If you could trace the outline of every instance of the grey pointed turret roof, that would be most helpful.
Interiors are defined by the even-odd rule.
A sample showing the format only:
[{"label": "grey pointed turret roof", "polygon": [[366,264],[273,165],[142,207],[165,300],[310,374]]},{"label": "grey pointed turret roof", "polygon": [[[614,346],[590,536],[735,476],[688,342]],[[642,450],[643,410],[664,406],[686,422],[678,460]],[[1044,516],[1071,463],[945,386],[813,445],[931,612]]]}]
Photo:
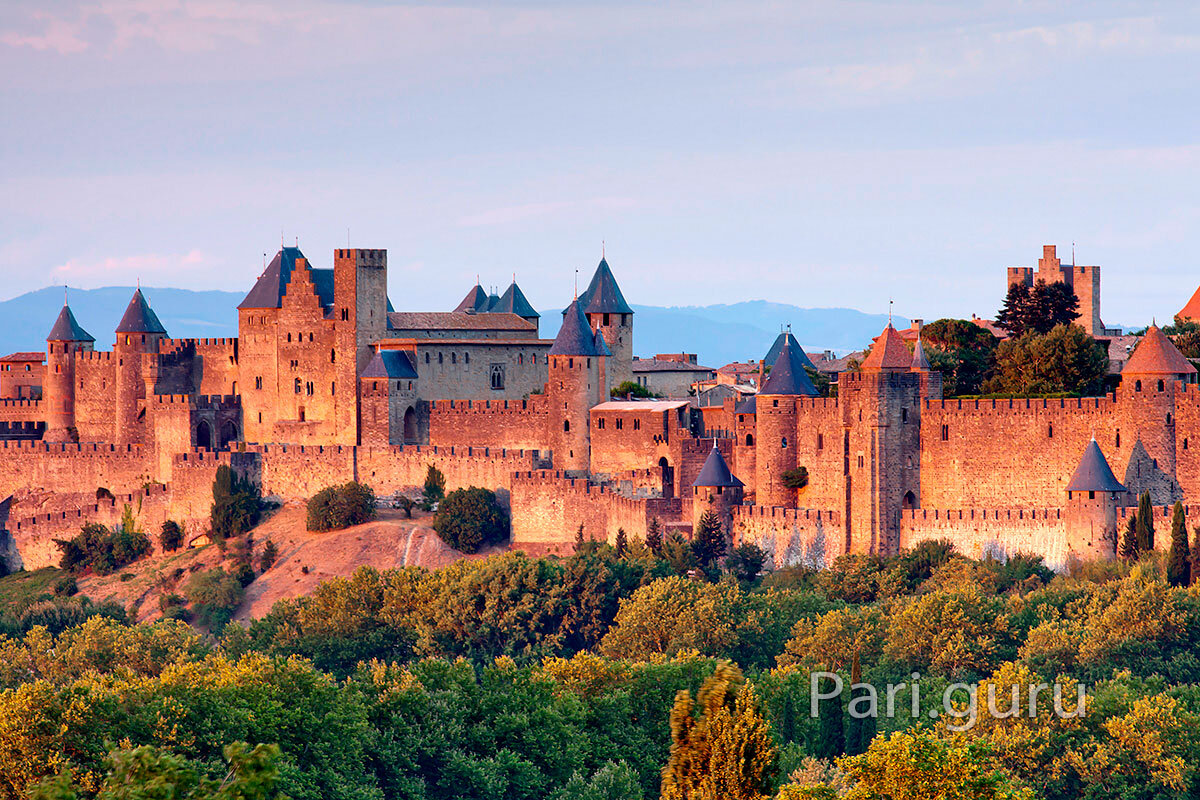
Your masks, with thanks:
[{"label": "grey pointed turret roof", "polygon": [[1125,487],[1117,480],[1097,443],[1093,437],[1083,452],[1083,456],[1067,487],[1067,491],[1090,491],[1121,492],[1125,491]]},{"label": "grey pointed turret roof", "polygon": [[605,258],[602,258],[587,288],[579,297],[584,313],[621,313],[632,314],[633,310],[627,303]]},{"label": "grey pointed turret roof", "polygon": [[819,394],[805,370],[802,362],[797,356],[790,343],[786,341],[759,391],[760,395],[794,395],[815,396]]},{"label": "grey pointed turret roof", "polygon": [[494,291],[487,297],[486,312],[495,312],[499,310],[500,297]]},{"label": "grey pointed turret roof", "polygon": [[714,447],[710,452],[698,476],[691,486],[696,487],[740,487],[744,485],[742,481],[732,475],[727,463],[714,442]]},{"label": "grey pointed turret roof", "polygon": [[115,333],[145,333],[166,334],[165,329],[145,299],[139,287],[134,294],[116,329]]},{"label": "grey pointed turret roof", "polygon": [[525,319],[533,319],[540,318],[540,315],[531,305],[519,287],[514,281],[500,298],[495,310],[497,311],[513,313]]},{"label": "grey pointed turret roof", "polygon": [[68,305],[65,302],[63,307],[45,341],[68,342],[94,342],[95,338],[79,325]]},{"label": "grey pointed turret roof", "polygon": [[925,353],[921,339],[918,336],[914,349],[911,370],[916,371],[925,372],[932,371],[932,367]]},{"label": "grey pointed turret roof", "polygon": [[581,308],[581,299],[575,299],[567,308],[564,316],[562,325],[548,354],[553,355],[586,356],[593,356],[600,355],[596,350],[594,336]]},{"label": "grey pointed turret roof", "polygon": [[610,357],[613,355],[604,338],[601,332],[597,331],[593,339],[593,343],[597,356]]},{"label": "grey pointed turret roof", "polygon": [[364,369],[362,374],[362,378],[416,379],[418,376],[406,352],[395,350],[381,350],[376,352]]},{"label": "grey pointed turret roof", "polygon": [[801,346],[790,331],[784,331],[779,334],[766,355],[763,360],[766,364],[773,364],[778,357],[785,343],[790,344],[795,354],[799,355],[801,363],[805,368],[816,370],[816,368]]},{"label": "grey pointed turret roof", "polygon": [[488,296],[482,286],[477,283],[467,294],[454,310],[456,312],[476,312],[487,311]]},{"label": "grey pointed turret roof", "polygon": [[750,395],[736,404],[734,410],[736,414],[756,414],[756,395]]},{"label": "grey pointed turret roof", "polygon": [[[275,256],[239,305],[237,309],[278,308],[282,307],[282,299],[290,282],[297,259],[306,258],[298,247],[283,247]],[[334,275],[332,269],[319,269],[309,266],[310,280],[322,306],[327,309],[332,307],[334,300]]]}]

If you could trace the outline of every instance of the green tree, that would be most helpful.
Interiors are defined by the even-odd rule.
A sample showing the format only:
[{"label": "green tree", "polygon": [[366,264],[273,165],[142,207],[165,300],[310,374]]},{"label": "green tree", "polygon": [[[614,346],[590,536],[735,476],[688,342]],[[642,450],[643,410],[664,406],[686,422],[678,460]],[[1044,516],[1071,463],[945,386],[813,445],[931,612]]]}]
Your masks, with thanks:
[{"label": "green tree", "polygon": [[260,555],[260,571],[265,572],[271,568],[277,560],[278,556],[278,549],[273,540],[267,540]]},{"label": "green tree", "polygon": [[1143,492],[1139,497],[1137,512],[1136,530],[1139,553],[1152,553],[1155,547],[1154,538],[1153,511],[1149,492]]},{"label": "green tree", "polygon": [[1080,315],[1078,311],[1078,300],[1071,287],[1061,282],[1047,283],[1040,279],[1032,290],[1020,283],[1011,285],[997,317],[997,325],[1016,338],[1029,333],[1045,334],[1059,325],[1071,325]]},{"label": "green tree", "polygon": [[1002,305],[996,316],[996,325],[1013,336],[1020,336],[1031,328],[1032,320],[1031,316],[1032,294],[1028,286],[1022,282],[1010,284]]},{"label": "green tree", "polygon": [[661,554],[663,539],[661,525],[657,517],[653,517],[650,521],[647,527],[646,538],[645,537],[646,545],[653,554],[657,555]]},{"label": "green tree", "polygon": [[716,513],[712,511],[706,511],[700,517],[693,538],[692,547],[699,565],[707,568],[726,555],[727,548],[726,535],[720,520]]},{"label": "green tree", "polygon": [[355,525],[362,524],[374,518],[376,514],[376,499],[371,487],[352,481],[343,485],[324,488],[308,500],[307,507],[307,530],[312,531],[323,531],[338,530]]},{"label": "green tree", "polygon": [[943,395],[947,397],[977,394],[981,392],[983,384],[991,376],[993,355],[999,341],[989,330],[969,320],[951,319],[939,319],[922,327],[920,334],[923,347],[933,369],[942,373],[943,383]]},{"label": "green tree", "polygon": [[184,532],[181,526],[176,522],[172,520],[165,520],[162,525],[159,538],[160,546],[164,552],[172,552],[179,549],[183,545]]},{"label": "green tree", "polygon": [[749,542],[744,542],[732,550],[726,560],[726,566],[730,572],[740,583],[751,584],[757,579],[767,559],[766,553],[756,544]]},{"label": "green tree", "polygon": [[1002,342],[996,349],[994,375],[984,385],[984,392],[1022,395],[1067,394],[1093,395],[1102,392],[1108,367],[1107,351],[1080,327],[1073,325],[1061,325],[1044,334],[1032,332]]},{"label": "green tree", "polygon": [[690,691],[679,691],[671,714],[671,744],[670,757],[662,773],[661,797],[665,800],[760,800],[771,793],[778,766],[778,755],[770,729],[763,717],[757,696],[738,668],[723,661],[714,674],[705,681],[694,701]]},{"label": "green tree", "polygon": [[498,503],[495,493],[483,488],[469,487],[452,491],[442,500],[433,522],[433,528],[445,543],[463,553],[474,553],[483,547],[501,541],[508,535],[509,523],[507,516]]},{"label": "green tree", "polygon": [[808,486],[809,480],[808,469],[802,465],[794,469],[785,471],[781,477],[782,482],[785,487],[791,489],[802,489]]},{"label": "green tree", "polygon": [[446,480],[444,474],[432,464],[428,464],[426,476],[423,487],[423,498],[422,505],[426,510],[430,510],[445,497]]},{"label": "green tree", "polygon": [[1121,538],[1120,549],[1120,556],[1129,561],[1137,561],[1139,554],[1137,527],[1137,515],[1136,512],[1129,516],[1126,526]]},{"label": "green tree", "polygon": [[663,537],[660,552],[661,556],[678,575],[685,575],[691,570],[698,566],[698,561],[692,544],[679,531],[672,531]]},{"label": "green tree", "polygon": [[1190,578],[1192,584],[1200,583],[1200,526],[1196,526],[1193,531],[1193,538],[1190,549]]},{"label": "green tree", "polygon": [[849,714],[847,722],[846,739],[846,754],[851,755],[858,755],[866,751],[875,733],[876,721],[874,716],[863,715],[865,703],[856,704],[855,700],[864,699],[870,696],[871,691],[869,687],[862,685],[862,676],[859,652],[856,650],[852,659]]},{"label": "green tree", "polygon": [[231,618],[233,613],[241,602],[244,595],[244,586],[235,575],[228,574],[220,567],[216,567],[193,575],[186,586],[186,594],[196,613],[197,621],[214,632],[219,631]]},{"label": "green tree", "polygon": [[1173,509],[1171,533],[1171,543],[1168,558],[1167,573],[1168,581],[1174,586],[1184,587],[1189,585],[1191,580],[1191,560],[1183,506],[1181,502],[1177,501]]},{"label": "green tree", "polygon": [[628,537],[623,527],[619,527],[616,536],[615,547],[617,556],[621,557],[625,555],[628,549]]},{"label": "green tree", "polygon": [[219,540],[235,537],[247,532],[257,524],[262,508],[261,494],[257,486],[249,480],[239,476],[227,465],[221,464],[217,469],[213,485],[213,501],[210,511],[210,523],[212,536]]},{"label": "green tree", "polygon": [[830,697],[825,696],[832,693],[837,684],[834,678],[823,677],[818,680],[818,690],[822,696],[818,703],[818,719],[817,734],[813,747],[813,753],[817,758],[834,759],[845,753],[845,741],[843,692]]},{"label": "green tree", "polygon": [[610,392],[610,397],[621,398],[631,397],[641,399],[652,398],[657,396],[646,387],[632,381],[625,381],[620,384],[612,388]]}]

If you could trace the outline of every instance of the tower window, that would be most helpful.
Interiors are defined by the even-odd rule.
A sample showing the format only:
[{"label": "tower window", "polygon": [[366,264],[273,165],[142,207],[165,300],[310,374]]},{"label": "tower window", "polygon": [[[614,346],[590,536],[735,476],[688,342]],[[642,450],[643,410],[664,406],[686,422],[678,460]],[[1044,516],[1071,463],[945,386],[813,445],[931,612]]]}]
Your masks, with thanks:
[{"label": "tower window", "polygon": [[1053,438],[1054,432],[1053,425],[1052,423],[1048,425],[1048,429],[1047,434],[1048,438]]},{"label": "tower window", "polygon": [[946,423],[941,426],[941,441],[949,441],[949,427]]},{"label": "tower window", "polygon": [[451,358],[452,364],[456,364],[457,362],[456,353],[451,352]]},{"label": "tower window", "polygon": [[787,437],[785,436],[781,438],[781,449],[785,449],[789,446],[788,445]]},{"label": "tower window", "polygon": [[255,389],[260,391],[263,387],[263,378],[260,376],[256,376],[255,381]]},{"label": "tower window", "polygon": [[597,417],[597,429],[602,430],[605,428],[605,421],[603,417]]},{"label": "tower window", "polygon": [[442,365],[444,362],[444,354],[440,352],[439,353],[439,365]]},{"label": "tower window", "polygon": [[823,434],[818,432],[817,437],[817,449],[822,451],[823,447]]},{"label": "tower window", "polygon": [[330,358],[331,363],[335,363],[336,361],[336,351],[333,347],[332,349],[331,347]]},{"label": "tower window", "polygon": [[1119,448],[1121,444],[1121,438],[1119,428],[1115,435],[1115,448]]},{"label": "tower window", "polygon": [[633,424],[634,429],[635,431],[640,430],[640,419],[634,419]]},{"label": "tower window", "polygon": [[1095,499],[1095,491],[1093,490],[1089,490],[1088,495],[1089,499]]},{"label": "tower window", "polygon": [[1157,384],[1158,391],[1164,391],[1165,387],[1164,381],[1163,380],[1159,380]]},{"label": "tower window", "polygon": [[429,364],[431,359],[430,354],[427,352],[425,355],[425,364]]},{"label": "tower window", "polygon": [[500,363],[493,363],[490,367],[490,385],[493,390],[503,390],[505,387],[505,372],[504,365]]},{"label": "tower window", "polygon": [[753,438],[753,434],[747,433],[745,437],[745,446],[752,446],[754,443]]},{"label": "tower window", "polygon": [[469,357],[469,353],[464,352],[464,361],[465,365],[470,363]]},{"label": "tower window", "polygon": [[348,321],[349,315],[348,308],[342,308],[341,311],[341,321]]},{"label": "tower window", "polygon": [[603,323],[602,321],[603,326],[610,326],[610,313],[604,313],[603,316]]},{"label": "tower window", "polygon": [[864,456],[860,455],[858,457],[858,468],[862,469],[864,466]]},{"label": "tower window", "polygon": [[292,342],[292,334],[289,332],[287,335],[287,340],[289,343]]},{"label": "tower window", "polygon": [[901,408],[901,419],[902,423],[906,423],[908,420],[908,408]]},{"label": "tower window", "polygon": [[570,424],[569,420],[564,420],[563,427],[564,432],[569,432],[570,430]]},{"label": "tower window", "polygon": [[297,377],[294,381],[294,394],[301,394],[302,384],[301,379]]},{"label": "tower window", "polygon": [[1135,391],[1140,392],[1142,389],[1141,381],[1137,380],[1136,382],[1135,380]]}]

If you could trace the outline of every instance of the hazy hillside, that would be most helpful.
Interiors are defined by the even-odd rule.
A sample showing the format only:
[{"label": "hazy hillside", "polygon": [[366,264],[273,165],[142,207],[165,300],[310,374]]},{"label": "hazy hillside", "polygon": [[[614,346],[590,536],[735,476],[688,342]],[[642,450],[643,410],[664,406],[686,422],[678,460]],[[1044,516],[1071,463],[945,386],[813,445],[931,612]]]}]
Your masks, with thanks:
[{"label": "hazy hillside", "polygon": [[[845,351],[862,348],[886,325],[886,315],[872,315],[849,309],[807,309],[763,300],[701,307],[673,307],[635,306],[635,352],[640,356],[682,351],[698,353],[701,362],[714,367],[735,360],[762,357],[784,324],[790,324],[798,340],[808,349]],[[203,291],[146,287],[142,290],[172,337],[236,337],[237,316],[235,306],[243,298],[243,292]],[[62,305],[62,289],[51,287],[32,292],[0,303],[0,318],[6,322],[0,330],[0,355],[23,350],[44,350],[44,339]],[[70,303],[79,323],[97,339],[97,348],[110,349],[114,331],[135,287],[124,286],[88,290],[70,289]],[[557,316],[543,310],[543,336],[552,337],[556,331]],[[909,321],[897,318],[897,326],[906,326]]]}]

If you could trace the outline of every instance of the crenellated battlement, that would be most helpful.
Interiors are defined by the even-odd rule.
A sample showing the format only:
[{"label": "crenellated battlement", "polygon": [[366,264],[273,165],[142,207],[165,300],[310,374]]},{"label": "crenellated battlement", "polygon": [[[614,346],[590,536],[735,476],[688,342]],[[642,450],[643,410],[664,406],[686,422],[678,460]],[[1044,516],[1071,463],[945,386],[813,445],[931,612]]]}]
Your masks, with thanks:
[{"label": "crenellated battlement", "polygon": [[77,363],[81,363],[99,366],[108,366],[116,364],[113,351],[87,350],[76,351]]},{"label": "crenellated battlement", "polygon": [[1101,397],[1069,398],[1015,398],[923,400],[923,412],[932,415],[940,414],[947,415],[963,414],[975,418],[992,414],[1014,415],[1069,412],[1074,415],[1103,414],[1111,413],[1116,406],[1116,394],[1108,394]]},{"label": "crenellated battlement", "polygon": [[429,402],[430,415],[437,414],[448,415],[524,413],[545,413],[541,403],[536,403],[531,399],[494,401],[488,400],[483,401],[465,400],[434,400]]},{"label": "crenellated battlement", "polygon": [[1063,508],[978,508],[956,509],[933,509],[920,508],[901,510],[901,520],[913,522],[948,522],[977,521],[1010,522],[1057,520],[1062,518]]},{"label": "crenellated battlement", "polygon": [[782,523],[795,522],[813,522],[822,521],[835,526],[840,526],[842,514],[835,510],[828,510],[755,505],[736,505],[731,508],[735,523],[742,520],[768,519]]}]

